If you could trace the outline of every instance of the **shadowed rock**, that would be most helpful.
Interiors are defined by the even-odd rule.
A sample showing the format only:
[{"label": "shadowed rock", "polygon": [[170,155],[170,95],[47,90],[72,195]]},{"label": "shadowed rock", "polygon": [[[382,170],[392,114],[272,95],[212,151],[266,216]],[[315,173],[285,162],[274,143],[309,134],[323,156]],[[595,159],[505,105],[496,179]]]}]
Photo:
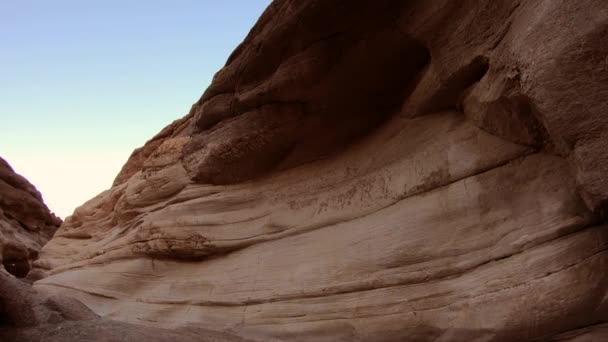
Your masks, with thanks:
[{"label": "shadowed rock", "polygon": [[23,177],[15,173],[6,161],[0,158],[0,260],[7,271],[15,276],[23,278],[30,272],[31,262],[37,258],[40,249],[52,236],[61,224],[61,220],[49,211],[43,202],[41,194]]}]

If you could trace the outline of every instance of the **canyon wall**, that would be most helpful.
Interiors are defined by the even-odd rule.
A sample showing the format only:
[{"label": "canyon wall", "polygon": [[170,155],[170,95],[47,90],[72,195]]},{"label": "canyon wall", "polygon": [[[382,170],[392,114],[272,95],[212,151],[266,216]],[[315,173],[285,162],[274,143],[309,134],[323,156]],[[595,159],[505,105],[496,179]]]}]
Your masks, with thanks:
[{"label": "canyon wall", "polygon": [[75,299],[32,289],[31,282],[40,277],[40,272],[30,271],[32,262],[37,258],[41,248],[59,227],[62,221],[46,207],[39,191],[27,179],[16,173],[4,159],[0,158],[0,261],[2,265],[0,269],[0,341],[5,342],[17,341],[22,342],[84,342],[147,341],[156,342],[173,341],[196,342],[246,342],[246,340],[230,334],[198,328],[171,330],[147,327],[109,320],[101,318],[80,302]]},{"label": "canyon wall", "polygon": [[0,158],[0,261],[6,271],[18,277],[23,278],[30,272],[32,262],[36,259],[41,248],[52,236],[61,224],[61,220],[48,210],[44,203],[41,195],[35,187],[23,177],[15,172],[5,159]]},{"label": "canyon wall", "polygon": [[189,113],[166,128],[133,153],[111,188],[76,209],[44,248],[35,269],[46,277],[34,285],[40,291],[67,295],[81,301],[99,315],[124,322],[176,329],[199,328],[232,333],[259,341],[466,341],[599,340],[606,335],[608,315],[608,230],[606,224],[608,205],[608,114],[608,3],[601,0],[465,1],[312,1],[274,0]]}]

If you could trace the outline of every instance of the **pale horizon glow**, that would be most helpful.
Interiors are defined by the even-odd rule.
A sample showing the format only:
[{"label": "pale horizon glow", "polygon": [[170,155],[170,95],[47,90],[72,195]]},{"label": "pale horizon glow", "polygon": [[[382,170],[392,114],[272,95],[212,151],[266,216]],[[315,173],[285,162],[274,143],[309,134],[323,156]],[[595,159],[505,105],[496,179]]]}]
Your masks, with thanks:
[{"label": "pale horizon glow", "polygon": [[[119,152],[103,154],[99,153],[91,156],[77,155],[51,156],[13,156],[9,162],[15,171],[28,179],[41,193],[45,202],[54,213],[64,219],[72,213],[76,207],[81,205],[103,191],[110,188],[114,178],[126,160],[125,154]],[[131,153],[126,153],[127,157]]]},{"label": "pale horizon glow", "polygon": [[110,187],[115,177],[134,149],[140,146],[174,120],[184,116],[198,99],[230,54],[243,39],[271,0],[237,0],[217,2],[208,0],[140,1],[23,0],[0,2],[0,143],[0,156],[40,191],[48,207],[64,220],[74,209]]}]

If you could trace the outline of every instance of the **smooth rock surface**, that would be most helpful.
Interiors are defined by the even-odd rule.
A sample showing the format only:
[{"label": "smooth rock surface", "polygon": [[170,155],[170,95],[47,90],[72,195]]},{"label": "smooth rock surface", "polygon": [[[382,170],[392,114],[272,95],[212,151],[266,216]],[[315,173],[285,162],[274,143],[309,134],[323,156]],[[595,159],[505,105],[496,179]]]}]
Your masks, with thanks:
[{"label": "smooth rock surface", "polygon": [[49,296],[32,289],[30,284],[13,277],[0,269],[0,341],[7,342],[17,341],[22,342],[87,342],[145,341],[160,342],[168,341],[203,342],[247,342],[238,337],[201,329],[182,329],[170,331],[165,329],[146,327],[103,319],[94,313],[80,302],[71,298],[57,295]]},{"label": "smooth rock surface", "polygon": [[163,342],[173,341],[186,342],[247,342],[248,340],[226,334],[200,329],[186,329],[170,330],[151,327],[145,327],[109,320],[97,319],[99,320],[70,321],[27,328],[0,330],[0,338],[4,341],[35,342],[115,342],[130,341]]},{"label": "smooth rock surface", "polygon": [[109,189],[78,208],[44,248],[36,267],[47,276],[34,285],[40,292],[64,294],[81,301],[98,314],[117,321],[176,329],[195,328],[239,335],[253,340],[324,341],[579,341],[605,335],[601,322],[608,320],[608,234],[606,215],[608,199],[608,120],[606,102],[608,95],[608,3],[601,0],[467,1],[314,1],[274,0],[192,110],[135,151]]}]

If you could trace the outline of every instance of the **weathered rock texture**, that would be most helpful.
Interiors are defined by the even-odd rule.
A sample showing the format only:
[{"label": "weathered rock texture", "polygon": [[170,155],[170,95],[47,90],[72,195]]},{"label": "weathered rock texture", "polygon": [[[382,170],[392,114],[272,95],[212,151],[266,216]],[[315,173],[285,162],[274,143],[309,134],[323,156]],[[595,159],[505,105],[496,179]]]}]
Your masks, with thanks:
[{"label": "weathered rock texture", "polygon": [[52,236],[61,224],[61,220],[49,211],[36,188],[23,177],[15,173],[11,167],[4,159],[0,158],[0,261],[5,269],[12,274],[19,277],[25,277],[31,268],[31,262],[36,259],[41,248]]},{"label": "weathered rock texture", "polygon": [[0,269],[0,341],[39,342],[89,342],[144,341],[158,342],[171,341],[198,342],[246,342],[237,337],[202,329],[190,330],[182,329],[171,331],[164,329],[145,327],[103,319],[94,313],[80,302],[70,298],[58,295],[47,296],[32,289],[30,284],[15,278]]},{"label": "weathered rock texture", "polygon": [[37,265],[48,276],[35,284],[38,289],[72,295],[101,315],[121,321],[167,327],[201,327],[261,340],[320,341],[520,341],[539,340],[578,341],[605,336],[608,315],[608,228],[604,225],[608,199],[608,109],[608,2],[603,0],[327,1],[274,0],[189,113],[135,151],[110,189],[78,208],[46,246]]}]

